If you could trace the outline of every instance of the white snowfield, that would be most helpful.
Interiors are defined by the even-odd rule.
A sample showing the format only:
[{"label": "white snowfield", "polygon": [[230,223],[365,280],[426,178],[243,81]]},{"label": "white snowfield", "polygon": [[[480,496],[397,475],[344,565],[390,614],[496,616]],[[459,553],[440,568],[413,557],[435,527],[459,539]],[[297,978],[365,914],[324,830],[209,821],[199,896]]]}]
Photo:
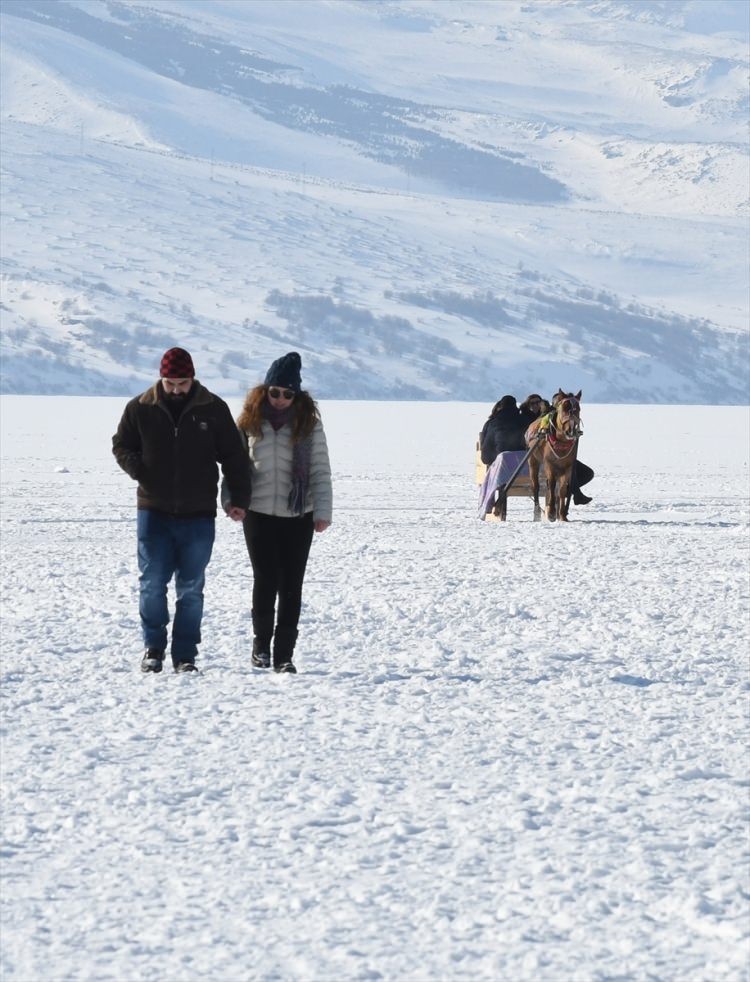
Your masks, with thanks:
[{"label": "white snowfield", "polygon": [[208,578],[200,676],[141,676],[133,484],[116,466],[109,445],[125,399],[12,397],[2,399],[3,699],[3,980],[602,980],[606,979],[741,980],[748,974],[748,409],[585,405],[581,458],[596,469],[591,506],[572,509],[568,526],[533,522],[530,501],[511,498],[507,526],[477,521],[472,449],[488,405],[325,402],[322,407],[334,468],[334,525],[312,545],[295,678],[251,669],[250,571],[240,527],[221,517]]}]

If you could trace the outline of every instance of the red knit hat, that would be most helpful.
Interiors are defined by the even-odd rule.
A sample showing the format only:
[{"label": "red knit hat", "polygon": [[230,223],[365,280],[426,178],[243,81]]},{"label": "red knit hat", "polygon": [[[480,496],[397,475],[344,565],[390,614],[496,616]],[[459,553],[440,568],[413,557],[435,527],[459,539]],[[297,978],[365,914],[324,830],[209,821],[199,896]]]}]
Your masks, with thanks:
[{"label": "red knit hat", "polygon": [[184,348],[174,347],[166,351],[161,359],[160,370],[160,378],[179,379],[194,378],[195,372],[191,356]]}]

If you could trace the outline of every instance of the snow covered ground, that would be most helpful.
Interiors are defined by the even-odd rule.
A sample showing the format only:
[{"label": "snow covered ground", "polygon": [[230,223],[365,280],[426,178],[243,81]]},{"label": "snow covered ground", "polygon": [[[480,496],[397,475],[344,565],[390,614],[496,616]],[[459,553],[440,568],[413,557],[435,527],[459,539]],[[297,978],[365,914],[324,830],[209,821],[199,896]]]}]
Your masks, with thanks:
[{"label": "snow covered ground", "polygon": [[137,979],[424,979],[559,980],[620,979],[740,980],[748,969],[748,430],[747,408],[585,406],[582,458],[596,469],[591,506],[575,509],[568,527],[532,523],[530,502],[513,498],[507,526],[477,521],[472,444],[489,407],[475,404],[323,403],[335,475],[335,523],[313,543],[296,677],[266,675],[249,667],[249,568],[240,529],[222,518],[209,575],[200,677],[140,676],[133,485],[115,466],[108,446],[125,400],[10,396],[2,398],[3,699],[3,978],[8,980]]}]

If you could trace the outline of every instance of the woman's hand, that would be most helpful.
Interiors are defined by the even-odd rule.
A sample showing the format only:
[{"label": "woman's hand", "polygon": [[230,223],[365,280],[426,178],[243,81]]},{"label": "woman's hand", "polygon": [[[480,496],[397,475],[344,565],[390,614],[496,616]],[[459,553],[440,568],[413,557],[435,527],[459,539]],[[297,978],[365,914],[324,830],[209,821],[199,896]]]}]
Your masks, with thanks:
[{"label": "woman's hand", "polygon": [[323,532],[331,525],[331,521],[319,519],[314,521],[314,531],[318,533]]}]

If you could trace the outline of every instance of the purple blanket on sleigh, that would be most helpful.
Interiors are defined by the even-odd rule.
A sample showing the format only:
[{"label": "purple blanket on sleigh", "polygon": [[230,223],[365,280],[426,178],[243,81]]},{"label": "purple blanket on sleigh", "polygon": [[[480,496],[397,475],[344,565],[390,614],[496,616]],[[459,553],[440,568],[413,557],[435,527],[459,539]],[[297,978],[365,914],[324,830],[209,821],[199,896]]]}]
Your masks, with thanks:
[{"label": "purple blanket on sleigh", "polygon": [[[495,498],[497,489],[508,482],[513,473],[525,455],[526,451],[521,450],[517,451],[507,451],[498,455],[494,461],[488,468],[480,491],[479,502],[479,517],[483,520],[486,515],[491,512],[495,502]],[[520,469],[518,477],[529,477],[528,462]]]}]

